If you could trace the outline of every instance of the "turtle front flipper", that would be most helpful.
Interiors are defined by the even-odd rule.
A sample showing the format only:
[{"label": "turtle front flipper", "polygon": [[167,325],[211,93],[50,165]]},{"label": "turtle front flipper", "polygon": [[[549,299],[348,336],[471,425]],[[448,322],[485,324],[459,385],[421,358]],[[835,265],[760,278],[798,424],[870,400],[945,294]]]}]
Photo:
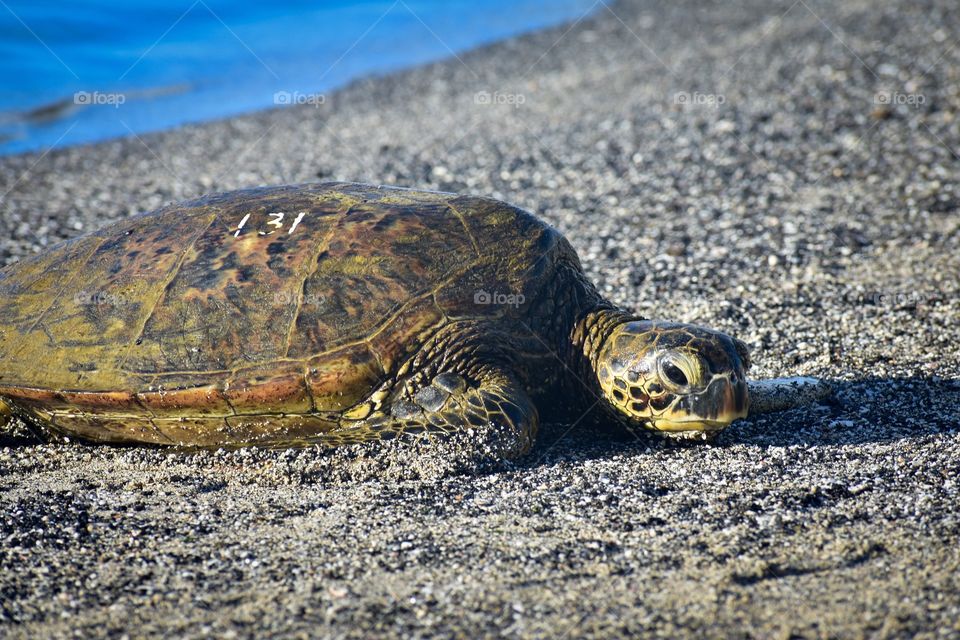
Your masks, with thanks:
[{"label": "turtle front flipper", "polygon": [[[310,442],[330,446],[337,446],[412,436],[433,439],[459,433],[469,434],[471,443],[505,459],[516,458],[528,452],[535,438],[538,425],[538,415],[533,402],[512,375],[495,368],[485,368],[472,380],[455,373],[440,373],[418,388],[407,387],[378,411],[371,411],[361,419],[343,419],[339,428],[310,438]],[[353,415],[362,415],[362,407]]]}]

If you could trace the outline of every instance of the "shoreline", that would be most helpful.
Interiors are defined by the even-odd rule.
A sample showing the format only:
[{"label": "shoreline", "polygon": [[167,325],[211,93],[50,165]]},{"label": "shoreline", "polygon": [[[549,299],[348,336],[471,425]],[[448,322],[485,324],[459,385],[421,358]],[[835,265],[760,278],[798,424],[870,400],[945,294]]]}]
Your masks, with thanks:
[{"label": "shoreline", "polygon": [[[267,635],[392,636],[774,637],[943,636],[960,633],[960,409],[960,230],[953,116],[960,108],[953,86],[960,53],[942,33],[960,33],[960,15],[937,2],[921,14],[899,0],[804,6],[754,1],[718,6],[621,1],[575,24],[531,33],[394,75],[354,81],[316,109],[306,105],[39,154],[0,157],[0,264],[170,201],[260,184],[344,180],[490,195],[529,209],[565,233],[603,295],[639,314],[713,326],[745,341],[752,348],[752,379],[806,376],[833,380],[837,395],[832,402],[739,421],[711,444],[694,446],[597,432],[586,425],[544,424],[532,454],[515,464],[468,467],[456,444],[396,443],[334,450],[173,451],[40,443],[15,427],[0,431],[0,633],[12,638],[129,635],[260,637]],[[924,95],[924,104],[885,104],[877,97],[893,88]]]},{"label": "shoreline", "polygon": [[[211,9],[183,12],[160,8],[148,16],[159,23],[177,18],[174,28],[154,43],[155,33],[131,14],[105,4],[44,12],[27,17],[61,23],[62,30],[49,33],[40,25],[46,49],[35,39],[11,42],[8,53],[21,61],[21,81],[4,94],[0,111],[0,153],[34,150],[167,130],[180,125],[229,118],[284,104],[313,104],[357,77],[379,76],[457,55],[481,45],[562,23],[589,9],[588,0],[555,0],[546,12],[541,0],[515,0],[507,13],[494,2],[485,8],[462,2],[437,3],[430,0],[412,0],[401,3],[355,3],[336,6],[306,6],[264,7],[254,3],[235,3],[224,17],[236,26],[235,32]],[[96,21],[106,36],[93,51],[70,36],[75,29]],[[71,64],[48,69],[42,63],[54,50]],[[0,22],[9,27],[15,16],[9,14]],[[17,76],[16,70],[8,65],[6,76]],[[115,36],[121,29],[126,35],[121,43]],[[57,71],[70,70],[69,76],[58,76]],[[138,46],[146,50],[134,60]],[[224,42],[225,26],[231,36]]]}]

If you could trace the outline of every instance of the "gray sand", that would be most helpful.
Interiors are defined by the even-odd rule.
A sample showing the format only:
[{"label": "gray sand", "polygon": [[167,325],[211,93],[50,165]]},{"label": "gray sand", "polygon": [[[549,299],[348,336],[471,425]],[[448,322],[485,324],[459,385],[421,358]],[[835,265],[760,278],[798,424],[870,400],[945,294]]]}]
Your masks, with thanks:
[{"label": "gray sand", "polygon": [[580,21],[392,77],[359,82],[314,106],[273,111],[172,132],[0,161],[3,227],[0,260],[7,262],[127,215],[200,193],[268,183],[342,179],[491,194],[536,211],[567,234],[608,296],[645,314],[711,325],[742,337],[754,349],[754,377],[809,375],[836,380],[835,401],[738,423],[710,445],[597,435],[584,426],[546,425],[531,456],[513,465],[471,465],[456,456],[456,445],[415,444],[323,451],[176,452],[38,443],[16,426],[0,438],[0,636],[131,636],[422,636],[951,637],[960,637],[960,219],[958,208],[960,16],[950,2],[686,2],[624,2]]}]

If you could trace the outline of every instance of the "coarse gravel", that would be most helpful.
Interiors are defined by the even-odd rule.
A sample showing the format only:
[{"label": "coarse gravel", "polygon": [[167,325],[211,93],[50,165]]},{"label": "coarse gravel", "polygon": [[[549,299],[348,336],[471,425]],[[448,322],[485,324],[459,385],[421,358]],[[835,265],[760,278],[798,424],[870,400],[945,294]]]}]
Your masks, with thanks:
[{"label": "coarse gravel", "polygon": [[636,1],[603,4],[578,22],[512,39],[411,71],[358,81],[322,102],[98,144],[0,159],[0,263],[10,262],[78,234],[177,199],[245,186],[321,180],[350,180],[493,195],[533,210],[565,233],[606,296],[645,315],[710,325],[740,337],[753,349],[754,377],[813,376],[835,381],[833,401],[738,422],[709,445],[600,434],[587,423],[544,425],[534,452],[515,464],[476,464],[458,457],[458,444],[401,443],[336,450],[179,451],[40,443],[16,423],[0,432],[0,637],[68,637],[545,637],[960,638],[960,194],[957,183],[960,142],[960,15],[948,1]]}]

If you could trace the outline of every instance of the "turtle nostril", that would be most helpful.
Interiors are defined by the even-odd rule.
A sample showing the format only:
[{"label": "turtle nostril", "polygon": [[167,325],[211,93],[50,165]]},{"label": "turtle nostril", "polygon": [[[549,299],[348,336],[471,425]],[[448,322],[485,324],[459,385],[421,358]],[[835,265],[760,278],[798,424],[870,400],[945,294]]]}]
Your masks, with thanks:
[{"label": "turtle nostril", "polygon": [[685,386],[689,383],[687,377],[681,369],[672,363],[668,363],[663,367],[664,374],[669,381],[678,386]]}]

